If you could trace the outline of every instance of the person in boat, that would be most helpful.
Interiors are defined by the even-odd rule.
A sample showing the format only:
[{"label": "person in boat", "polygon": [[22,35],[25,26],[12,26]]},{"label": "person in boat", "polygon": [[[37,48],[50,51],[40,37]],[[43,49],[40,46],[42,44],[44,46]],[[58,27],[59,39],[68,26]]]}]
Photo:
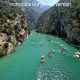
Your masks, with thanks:
[{"label": "person in boat", "polygon": [[65,50],[64,45],[59,46],[61,47],[61,54],[64,55],[65,54]]},{"label": "person in boat", "polygon": [[45,59],[44,56],[41,56],[41,63],[44,63]]},{"label": "person in boat", "polygon": [[48,56],[51,57],[52,57],[52,52],[48,52]]}]

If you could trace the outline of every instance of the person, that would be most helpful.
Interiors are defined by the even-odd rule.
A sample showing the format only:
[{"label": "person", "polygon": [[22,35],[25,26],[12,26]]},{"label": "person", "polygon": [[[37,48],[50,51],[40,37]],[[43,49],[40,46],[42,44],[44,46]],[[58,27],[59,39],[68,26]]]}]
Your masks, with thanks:
[{"label": "person", "polygon": [[61,50],[61,54],[64,55],[65,54],[64,51],[66,50],[62,49]]},{"label": "person", "polygon": [[44,60],[44,56],[41,56],[41,63],[44,63],[45,59]]},{"label": "person", "polygon": [[61,45],[61,54],[64,55],[65,53],[64,54],[65,50],[65,49],[63,45]]}]

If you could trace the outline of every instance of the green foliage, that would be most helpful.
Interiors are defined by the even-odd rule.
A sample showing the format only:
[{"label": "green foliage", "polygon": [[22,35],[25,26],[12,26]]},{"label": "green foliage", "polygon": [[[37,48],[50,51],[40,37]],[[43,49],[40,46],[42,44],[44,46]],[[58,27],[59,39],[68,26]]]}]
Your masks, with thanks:
[{"label": "green foliage", "polygon": [[80,45],[80,39],[79,41],[80,37],[80,0],[60,0],[59,2],[63,3],[66,2],[70,3],[71,1],[71,6],[66,6],[68,7],[64,6],[66,7],[62,6],[54,6],[52,7],[41,15],[38,20],[37,22],[37,26],[36,27],[38,32],[51,34],[54,35],[58,36],[62,38],[66,38],[64,39],[68,40],[73,43],[77,45]]},{"label": "green foliage", "polygon": [[72,4],[69,11],[70,16],[69,14],[70,18],[76,19],[76,15],[77,11],[80,7],[80,0],[74,0],[70,3]]}]

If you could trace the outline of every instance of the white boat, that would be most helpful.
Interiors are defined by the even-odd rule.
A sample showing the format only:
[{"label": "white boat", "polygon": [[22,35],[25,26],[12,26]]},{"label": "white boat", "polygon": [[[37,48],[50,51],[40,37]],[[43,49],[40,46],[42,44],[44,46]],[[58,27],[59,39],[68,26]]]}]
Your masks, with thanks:
[{"label": "white boat", "polygon": [[80,54],[80,52],[76,52],[75,54]]},{"label": "white boat", "polygon": [[44,60],[41,60],[41,63],[44,63]]},{"label": "white boat", "polygon": [[76,52],[75,55],[72,55],[79,60],[80,60],[80,52]]},{"label": "white boat", "polygon": [[45,59],[44,60],[44,56],[41,56],[41,63],[44,63]]}]

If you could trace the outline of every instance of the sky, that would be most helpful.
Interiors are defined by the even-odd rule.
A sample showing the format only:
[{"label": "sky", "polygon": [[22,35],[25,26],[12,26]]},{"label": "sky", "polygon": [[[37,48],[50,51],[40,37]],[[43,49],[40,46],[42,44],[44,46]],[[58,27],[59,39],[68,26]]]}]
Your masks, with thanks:
[{"label": "sky", "polygon": [[60,0],[36,0],[38,1],[44,5],[44,4],[47,5],[52,6],[58,2]]}]

